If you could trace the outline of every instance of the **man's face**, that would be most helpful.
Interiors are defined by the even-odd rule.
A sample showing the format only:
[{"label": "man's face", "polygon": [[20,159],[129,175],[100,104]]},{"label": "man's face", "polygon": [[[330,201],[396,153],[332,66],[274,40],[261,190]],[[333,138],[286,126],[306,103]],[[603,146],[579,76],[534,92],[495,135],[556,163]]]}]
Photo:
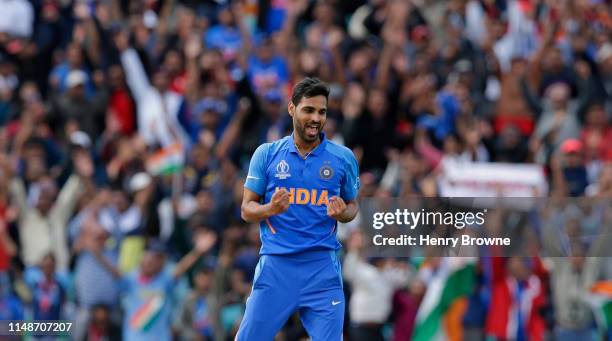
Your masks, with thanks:
[{"label": "man's face", "polygon": [[565,154],[565,155],[566,166],[571,168],[575,167],[579,167],[582,163],[582,154],[579,152],[572,152]]},{"label": "man's face", "polygon": [[334,10],[331,6],[325,3],[321,3],[316,6],[315,9],[314,13],[316,20],[324,24],[329,24],[333,22]]},{"label": "man's face", "polygon": [[47,256],[43,258],[41,262],[40,267],[42,271],[45,276],[50,277],[52,276],[55,270],[55,262],[54,258],[50,256]]},{"label": "man's face", "polygon": [[166,91],[170,83],[168,73],[164,70],[159,70],[154,74],[153,81],[155,87],[156,87],[158,91],[162,92]]},{"label": "man's face", "polygon": [[257,50],[257,54],[259,58],[265,62],[267,62],[271,60],[273,56],[274,47],[270,40],[266,40]]},{"label": "man's face", "polygon": [[35,154],[38,150],[38,148],[32,148],[31,154],[28,151],[25,158],[26,162],[26,179],[30,181],[36,181],[45,174],[46,170],[46,163],[44,157],[39,154]]},{"label": "man's face", "polygon": [[586,259],[585,258],[584,256],[570,256],[569,258],[571,266],[574,271],[578,271],[582,270]]},{"label": "man's face", "polygon": [[293,120],[294,130],[302,140],[308,143],[315,142],[325,125],[327,112],[327,100],[324,96],[320,95],[319,96],[309,97],[302,97],[297,106],[290,101],[288,108],[289,113]]},{"label": "man's face", "polygon": [[547,94],[550,99],[555,107],[563,106],[567,101],[569,97],[570,93],[570,89],[566,84],[562,83],[558,83],[550,86],[548,90],[547,89]]},{"label": "man's face", "polygon": [[222,24],[226,26],[232,26],[234,23],[234,19],[232,13],[229,8],[225,8],[219,12],[218,17],[218,18],[221,23]]},{"label": "man's face", "polygon": [[543,61],[545,69],[548,71],[554,72],[558,72],[562,69],[564,64],[562,55],[560,50],[556,48],[555,49],[551,49],[545,56]]},{"label": "man's face", "polygon": [[210,154],[209,150],[204,146],[202,145],[197,145],[192,149],[191,156],[192,163],[196,168],[201,169],[207,166],[208,162],[209,162]]},{"label": "man's face", "polygon": [[596,126],[600,126],[604,127],[607,123],[607,119],[604,107],[601,105],[593,105],[591,107],[587,113],[586,118],[586,122],[591,125]]},{"label": "man's face", "polygon": [[110,67],[109,72],[109,78],[108,76],[110,86],[115,89],[118,88],[122,88],[124,84],[124,78],[123,71],[121,67],[117,65],[115,65]]},{"label": "man's face", "polygon": [[58,190],[57,187],[53,181],[49,179],[42,179],[39,183],[40,191],[37,202],[36,207],[42,214],[46,215],[52,208],[56,198]]},{"label": "man's face", "polygon": [[371,91],[368,97],[368,104],[367,102],[368,109],[372,114],[375,118],[381,118],[385,115],[387,106],[387,100],[384,92],[379,90]]},{"label": "man's face", "polygon": [[530,270],[526,264],[524,260],[519,257],[514,257],[509,259],[507,266],[510,274],[518,280],[524,280],[528,278],[530,274]]},{"label": "man's face", "polygon": [[68,47],[67,53],[67,57],[69,64],[76,68],[80,67],[83,62],[82,54],[80,48],[76,45],[72,45]]},{"label": "man's face", "polygon": [[196,197],[197,209],[199,212],[206,213],[211,211],[214,207],[214,200],[211,193],[209,191],[203,190],[198,193]]},{"label": "man's face", "polygon": [[56,195],[55,191],[51,189],[43,189],[45,190],[41,190],[38,200],[37,205],[38,210],[42,213],[44,214],[48,213],[51,209],[53,205]]},{"label": "man's face", "polygon": [[170,51],[166,56],[165,61],[164,59],[164,64],[166,68],[170,74],[179,74],[182,68],[182,62],[179,53],[176,51]]},{"label": "man's face", "polygon": [[107,309],[103,308],[98,308],[96,309],[95,309],[92,315],[92,322],[94,325],[103,326],[109,323],[109,313]]},{"label": "man's face", "polygon": [[85,88],[83,84],[79,84],[79,85],[74,86],[69,89],[68,94],[72,99],[81,99],[85,98]]},{"label": "man's face", "polygon": [[163,254],[159,252],[153,251],[146,251],[142,259],[141,264],[141,271],[144,276],[148,277],[152,277],[158,274],[163,268],[165,262],[165,258]]},{"label": "man's face", "polygon": [[210,273],[204,272],[198,272],[194,278],[194,282],[196,289],[202,293],[207,293],[210,288],[212,281],[212,279]]},{"label": "man's face", "polygon": [[125,212],[130,206],[130,202],[125,192],[117,190],[113,192],[112,197],[112,204],[121,212]]}]

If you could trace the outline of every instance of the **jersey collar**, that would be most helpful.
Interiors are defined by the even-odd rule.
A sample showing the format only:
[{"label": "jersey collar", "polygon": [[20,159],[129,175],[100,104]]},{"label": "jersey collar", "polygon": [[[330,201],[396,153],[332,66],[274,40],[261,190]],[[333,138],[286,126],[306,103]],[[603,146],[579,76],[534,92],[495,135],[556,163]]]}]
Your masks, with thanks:
[{"label": "jersey collar", "polygon": [[[321,132],[319,136],[321,140],[321,143],[309,154],[312,155],[319,155],[325,150],[325,146],[327,143],[327,139],[324,132]],[[295,145],[294,137],[293,132],[289,137],[290,142],[289,147],[289,151],[296,154],[300,155],[300,154],[296,148]]]}]

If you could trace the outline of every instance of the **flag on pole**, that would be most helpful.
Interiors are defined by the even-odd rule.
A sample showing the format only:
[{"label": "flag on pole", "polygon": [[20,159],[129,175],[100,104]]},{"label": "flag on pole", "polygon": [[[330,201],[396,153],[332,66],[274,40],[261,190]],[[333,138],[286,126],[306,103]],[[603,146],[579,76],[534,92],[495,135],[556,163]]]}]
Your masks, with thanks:
[{"label": "flag on pole", "polygon": [[185,160],[183,148],[182,144],[178,143],[175,143],[161,149],[148,158],[146,162],[146,167],[148,172],[153,175],[169,175],[181,171],[184,165]]},{"label": "flag on pole", "polygon": [[602,330],[609,330],[612,326],[612,281],[602,281],[594,283],[591,288],[591,292],[586,296],[586,300],[590,305],[596,320],[598,327]]},{"label": "flag on pole", "polygon": [[415,330],[412,339],[414,341],[445,340],[453,340],[462,339],[461,320],[467,306],[467,296],[471,294],[475,285],[475,259],[469,258],[443,258],[437,271],[427,286],[427,290],[417,313],[417,318]]}]

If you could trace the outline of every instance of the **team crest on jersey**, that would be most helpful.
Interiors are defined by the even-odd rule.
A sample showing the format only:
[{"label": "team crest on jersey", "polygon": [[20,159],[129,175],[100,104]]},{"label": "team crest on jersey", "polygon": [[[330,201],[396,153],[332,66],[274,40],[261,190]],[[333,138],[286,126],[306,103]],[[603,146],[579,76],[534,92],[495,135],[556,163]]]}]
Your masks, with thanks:
[{"label": "team crest on jersey", "polygon": [[288,163],[284,160],[282,160],[277,164],[276,169],[277,173],[276,173],[275,177],[279,179],[283,180],[290,177],[291,175],[289,172],[290,168]]},{"label": "team crest on jersey", "polygon": [[319,173],[320,177],[327,180],[331,178],[332,178],[333,174],[334,174],[333,170],[330,166],[326,165],[325,165],[320,168]]}]

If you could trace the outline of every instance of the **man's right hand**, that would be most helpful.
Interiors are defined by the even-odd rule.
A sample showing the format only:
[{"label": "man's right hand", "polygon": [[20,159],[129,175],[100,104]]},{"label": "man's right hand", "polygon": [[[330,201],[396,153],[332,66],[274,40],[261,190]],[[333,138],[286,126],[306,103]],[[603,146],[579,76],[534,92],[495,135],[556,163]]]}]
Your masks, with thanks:
[{"label": "man's right hand", "polygon": [[280,214],[288,210],[290,202],[290,196],[289,192],[285,189],[281,188],[274,193],[269,203],[269,209],[270,215],[275,215]]}]

